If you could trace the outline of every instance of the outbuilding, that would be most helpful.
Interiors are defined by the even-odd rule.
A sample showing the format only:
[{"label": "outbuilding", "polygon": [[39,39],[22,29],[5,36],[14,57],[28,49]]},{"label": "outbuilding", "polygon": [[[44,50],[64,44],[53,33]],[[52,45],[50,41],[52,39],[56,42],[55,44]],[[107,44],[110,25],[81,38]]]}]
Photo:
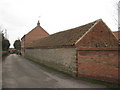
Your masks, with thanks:
[{"label": "outbuilding", "polygon": [[37,26],[31,30],[29,31],[31,32],[29,32],[22,37],[21,40],[21,52],[24,57],[25,50],[26,46],[27,48],[28,46],[32,41],[36,40],[49,36],[48,32],[43,29],[40,25],[40,23],[38,19]]},{"label": "outbuilding", "polygon": [[74,76],[91,78],[94,79],[106,81],[111,82],[118,82],[118,42],[112,31],[109,28],[101,19],[95,21],[82,26],[78,27],[72,29],[59,32],[48,36],[39,40],[34,41],[27,47],[26,48],[25,56],[28,58],[32,59],[40,63],[56,69],[72,75]]}]

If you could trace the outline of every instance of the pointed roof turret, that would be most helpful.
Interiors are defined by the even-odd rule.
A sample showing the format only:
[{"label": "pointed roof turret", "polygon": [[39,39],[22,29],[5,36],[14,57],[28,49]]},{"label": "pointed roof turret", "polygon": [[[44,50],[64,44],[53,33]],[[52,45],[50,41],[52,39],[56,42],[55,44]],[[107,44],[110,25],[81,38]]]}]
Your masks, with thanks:
[{"label": "pointed roof turret", "polygon": [[38,26],[40,26],[40,23],[38,19],[37,27]]}]

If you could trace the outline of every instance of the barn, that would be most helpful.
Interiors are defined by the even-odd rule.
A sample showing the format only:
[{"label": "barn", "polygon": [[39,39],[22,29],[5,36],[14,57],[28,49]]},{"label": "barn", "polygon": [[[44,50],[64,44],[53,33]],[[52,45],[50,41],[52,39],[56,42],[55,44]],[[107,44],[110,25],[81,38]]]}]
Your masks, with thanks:
[{"label": "barn", "polygon": [[71,75],[79,77],[85,77],[100,80],[110,82],[118,82],[118,42],[116,38],[112,32],[109,28],[103,21],[104,20],[100,19],[93,22],[71,29],[59,32],[48,36],[49,37],[41,38],[43,39],[33,41],[28,47],[26,47],[25,57],[29,58],[47,66],[54,68],[60,71],[62,71]]}]

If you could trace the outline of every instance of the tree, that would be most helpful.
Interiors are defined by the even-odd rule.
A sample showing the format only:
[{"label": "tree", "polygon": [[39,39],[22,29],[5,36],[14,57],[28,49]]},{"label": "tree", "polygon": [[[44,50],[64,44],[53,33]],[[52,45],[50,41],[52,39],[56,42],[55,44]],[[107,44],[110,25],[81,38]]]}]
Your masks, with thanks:
[{"label": "tree", "polygon": [[20,40],[16,40],[13,45],[16,50],[21,50],[21,41]]},{"label": "tree", "polygon": [[2,35],[2,51],[8,51],[10,44],[9,40],[5,38],[3,32]]}]

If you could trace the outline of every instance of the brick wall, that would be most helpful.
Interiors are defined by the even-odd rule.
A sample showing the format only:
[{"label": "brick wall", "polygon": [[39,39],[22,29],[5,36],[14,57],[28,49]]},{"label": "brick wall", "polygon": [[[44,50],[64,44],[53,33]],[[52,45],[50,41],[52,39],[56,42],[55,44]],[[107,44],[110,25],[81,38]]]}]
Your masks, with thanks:
[{"label": "brick wall", "polygon": [[76,45],[76,46],[78,49],[81,48],[113,48],[118,47],[118,42],[115,36],[114,35],[105,24],[101,21],[97,23],[92,29],[93,30],[91,30],[84,36],[85,37],[81,39]]},{"label": "brick wall", "polygon": [[49,34],[40,26],[35,27],[32,31],[30,31],[27,35],[26,33],[25,40],[25,47],[27,47],[29,43],[35,40],[36,40],[49,36]]},{"label": "brick wall", "polygon": [[[119,54],[118,56],[118,51],[88,51],[82,50],[84,51],[78,51],[78,76],[82,77],[86,77],[100,80],[111,82],[117,82],[118,80],[118,58]],[[119,76],[120,78],[120,75]]]},{"label": "brick wall", "polygon": [[73,48],[58,48],[56,49],[26,49],[25,56],[25,57],[30,58],[33,60],[34,60],[40,63],[48,66],[59,70],[67,73],[72,75],[76,75],[76,50]]},{"label": "brick wall", "polygon": [[[118,56],[120,56],[118,52],[119,51],[113,50],[79,50],[76,54],[76,49],[74,48],[56,48],[52,49],[26,49],[25,52],[25,57],[29,58],[40,63],[64,72],[72,75],[75,76],[76,74],[77,73],[79,77],[85,77],[100,80],[109,82],[113,82],[117,83],[118,79],[118,64],[120,61],[118,62]],[[120,78],[120,75],[119,76]]]}]

